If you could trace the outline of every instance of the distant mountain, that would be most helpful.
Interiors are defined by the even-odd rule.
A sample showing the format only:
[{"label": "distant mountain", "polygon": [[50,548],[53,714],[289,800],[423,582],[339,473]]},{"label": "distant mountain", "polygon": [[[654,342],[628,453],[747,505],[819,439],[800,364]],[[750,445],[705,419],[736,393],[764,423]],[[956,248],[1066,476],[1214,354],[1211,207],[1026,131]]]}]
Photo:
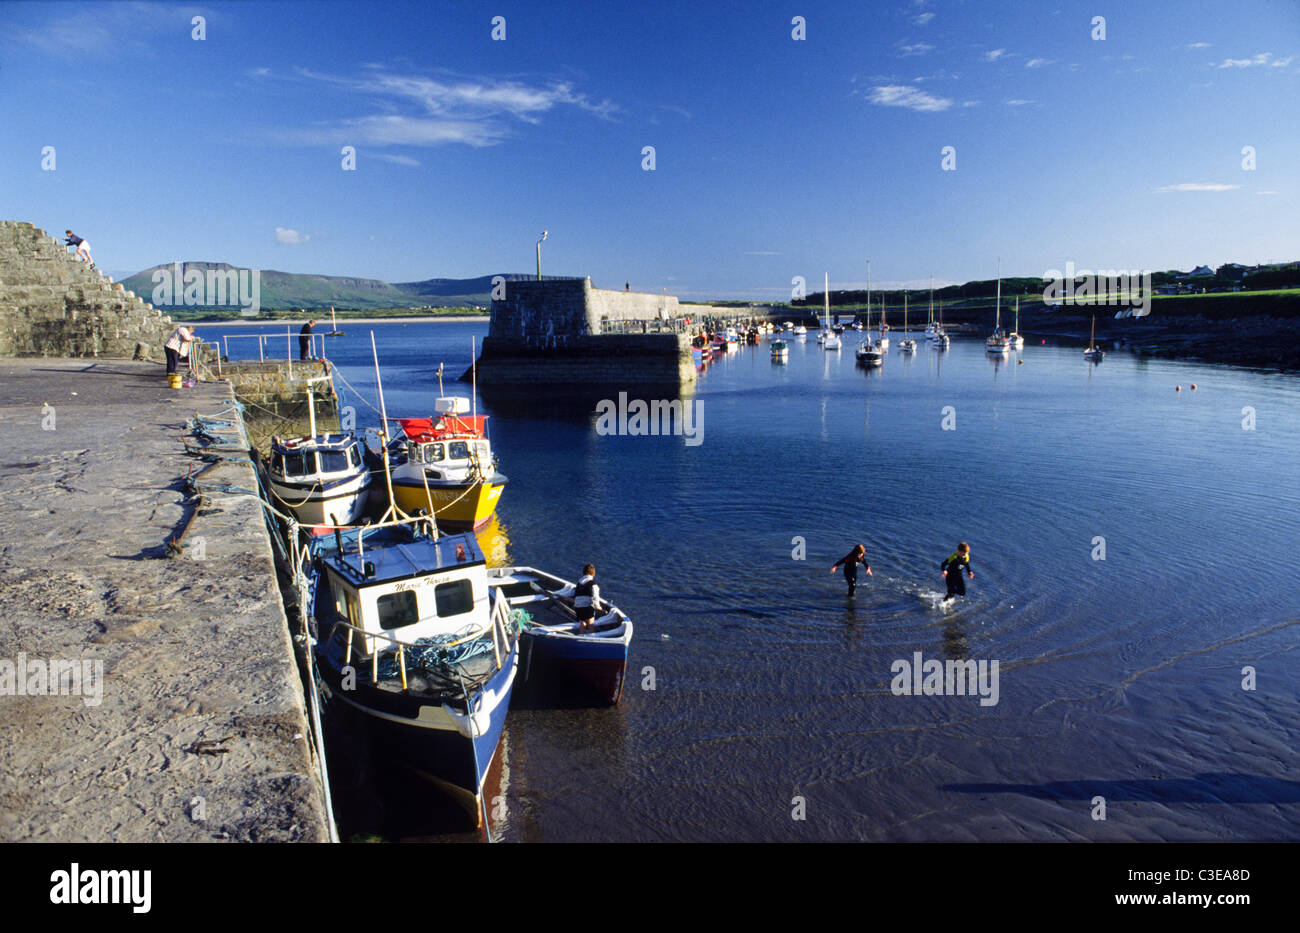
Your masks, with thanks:
[{"label": "distant mountain", "polygon": [[[262,309],[310,309],[367,310],[386,308],[451,307],[490,306],[493,274],[466,279],[434,278],[416,282],[394,283],[362,278],[290,273],[273,270],[261,270],[259,279],[260,305]],[[205,287],[193,302],[185,302],[184,292],[167,294],[159,289],[176,276],[175,263],[155,266],[122,279],[124,286],[162,310],[185,308],[196,310],[224,310],[239,303],[226,298],[223,304],[216,292],[206,287],[211,272],[214,283],[220,274],[245,272],[245,290],[251,287],[248,270],[225,263],[191,261],[179,263],[181,279],[193,270],[204,275]],[[503,273],[507,281],[526,280],[534,276]],[[155,272],[163,272],[166,277],[155,280]]]}]

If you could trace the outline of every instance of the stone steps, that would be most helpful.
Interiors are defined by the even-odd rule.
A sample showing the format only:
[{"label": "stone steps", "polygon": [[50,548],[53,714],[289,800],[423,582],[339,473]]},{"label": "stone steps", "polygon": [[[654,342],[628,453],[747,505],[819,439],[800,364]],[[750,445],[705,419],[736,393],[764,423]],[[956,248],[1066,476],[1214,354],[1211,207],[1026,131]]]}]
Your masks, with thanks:
[{"label": "stone steps", "polygon": [[29,223],[0,220],[0,355],[91,356],[130,356],[141,354],[160,359],[163,355],[162,346],[172,330],[171,319],[119,283],[75,257],[62,242]]}]

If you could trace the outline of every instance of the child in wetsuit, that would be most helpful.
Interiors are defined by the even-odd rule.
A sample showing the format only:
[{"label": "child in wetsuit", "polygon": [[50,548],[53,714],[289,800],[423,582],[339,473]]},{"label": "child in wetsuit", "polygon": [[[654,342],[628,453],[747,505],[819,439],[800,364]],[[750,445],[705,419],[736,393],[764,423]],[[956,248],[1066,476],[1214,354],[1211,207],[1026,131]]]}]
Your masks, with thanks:
[{"label": "child in wetsuit", "polygon": [[872,575],[871,567],[865,559],[865,548],[864,544],[858,544],[846,557],[835,563],[829,571],[833,574],[840,566],[844,566],[844,573],[848,588],[848,595],[853,597],[857,582],[857,567],[860,562],[865,568],[868,576]]},{"label": "child in wetsuit", "polygon": [[970,567],[970,548],[966,542],[960,542],[956,551],[947,558],[941,565],[942,573],[947,582],[947,599],[958,595],[962,596],[966,595],[965,582],[962,576],[963,569],[971,580],[974,575]]}]

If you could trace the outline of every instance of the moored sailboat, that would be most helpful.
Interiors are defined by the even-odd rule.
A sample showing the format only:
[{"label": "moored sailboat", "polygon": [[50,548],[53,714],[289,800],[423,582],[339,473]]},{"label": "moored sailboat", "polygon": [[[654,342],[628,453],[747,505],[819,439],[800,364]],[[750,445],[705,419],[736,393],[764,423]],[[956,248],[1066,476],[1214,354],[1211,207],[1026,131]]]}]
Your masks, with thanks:
[{"label": "moored sailboat", "polygon": [[1010,342],[1007,336],[1000,327],[1000,259],[998,267],[997,291],[995,302],[996,311],[995,330],[986,340],[986,352],[993,354],[1002,354],[1010,351]]}]

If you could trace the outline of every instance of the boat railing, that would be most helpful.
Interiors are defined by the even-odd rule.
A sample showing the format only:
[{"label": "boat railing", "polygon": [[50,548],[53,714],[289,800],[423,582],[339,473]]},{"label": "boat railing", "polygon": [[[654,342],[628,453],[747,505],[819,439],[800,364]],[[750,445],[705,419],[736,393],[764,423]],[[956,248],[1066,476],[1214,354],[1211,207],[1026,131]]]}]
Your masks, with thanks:
[{"label": "boat railing", "polygon": [[[354,650],[360,660],[369,660],[371,683],[379,683],[379,663],[382,656],[390,653],[396,655],[397,669],[404,692],[409,686],[407,663],[408,651],[424,650],[431,646],[401,640],[394,636],[365,629],[339,619],[334,625],[346,631],[344,665],[352,665]],[[493,600],[489,624],[454,640],[437,646],[442,649],[455,648],[490,635],[496,671],[501,668],[504,657],[509,655],[511,640],[511,626],[507,601],[502,595]],[[364,640],[366,650],[356,646],[357,636]],[[384,647],[375,647],[375,642],[384,642]],[[330,638],[339,638],[332,631]]]}]

